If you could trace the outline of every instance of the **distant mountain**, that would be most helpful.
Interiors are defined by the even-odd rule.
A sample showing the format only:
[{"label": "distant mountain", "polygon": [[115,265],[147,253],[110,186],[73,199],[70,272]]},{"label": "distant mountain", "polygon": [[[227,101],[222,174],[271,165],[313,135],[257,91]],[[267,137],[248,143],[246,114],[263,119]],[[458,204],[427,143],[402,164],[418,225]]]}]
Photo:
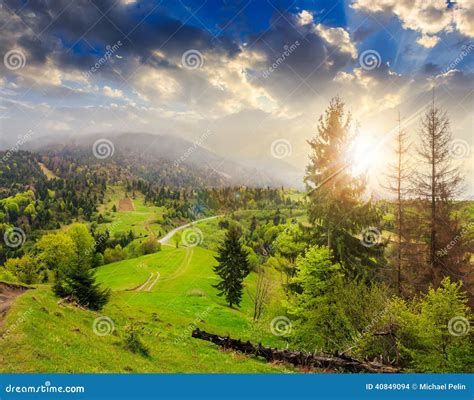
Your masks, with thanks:
[{"label": "distant mountain", "polygon": [[[168,176],[179,174],[189,175],[191,179],[185,179],[186,182],[191,181],[196,184],[202,184],[210,186],[232,185],[301,187],[302,177],[297,169],[277,159],[265,160],[252,160],[238,161],[222,157],[197,144],[178,137],[167,135],[157,135],[146,133],[119,133],[115,134],[99,134],[59,138],[47,137],[28,143],[27,146],[30,150],[42,152],[59,152],[63,154],[72,155],[79,152],[83,156],[89,154],[94,163],[93,149],[96,142],[96,151],[113,151],[113,156],[107,158],[102,162],[114,162],[147,179],[152,180],[165,170]],[[112,146],[103,140],[111,141]],[[182,176],[178,181],[183,184]]]}]

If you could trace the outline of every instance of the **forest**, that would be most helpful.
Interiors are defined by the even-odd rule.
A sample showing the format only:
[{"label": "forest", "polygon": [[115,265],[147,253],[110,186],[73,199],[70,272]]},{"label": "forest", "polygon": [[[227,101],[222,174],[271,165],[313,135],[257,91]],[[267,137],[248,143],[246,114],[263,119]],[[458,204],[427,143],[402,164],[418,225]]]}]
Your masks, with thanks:
[{"label": "forest", "polygon": [[[285,187],[229,186],[217,181],[206,181],[202,171],[183,169],[173,178],[168,167],[122,153],[107,160],[94,159],[85,149],[22,151],[0,154],[0,290],[8,301],[0,314],[0,368],[2,372],[261,372],[280,371],[347,372],[356,371],[471,372],[474,361],[472,336],[474,216],[474,202],[459,200],[466,178],[452,161],[450,120],[434,100],[426,106],[416,133],[408,132],[400,115],[392,140],[392,164],[382,180],[387,194],[383,199],[368,196],[367,172],[371,155],[353,132],[354,121],[342,98],[334,97],[321,116],[308,146],[309,161],[304,178],[305,191]],[[282,350],[269,356],[269,348],[245,347],[240,340]],[[420,143],[413,147],[409,138],[416,134]],[[308,355],[304,360],[285,351]]]}]

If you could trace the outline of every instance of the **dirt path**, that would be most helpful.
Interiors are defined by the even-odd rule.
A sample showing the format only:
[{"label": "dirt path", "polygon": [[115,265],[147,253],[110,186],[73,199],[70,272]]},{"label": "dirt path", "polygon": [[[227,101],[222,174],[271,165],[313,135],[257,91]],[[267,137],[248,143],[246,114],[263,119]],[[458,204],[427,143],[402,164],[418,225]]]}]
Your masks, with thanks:
[{"label": "dirt path", "polygon": [[40,167],[40,168],[47,178],[49,180],[50,180],[58,177],[42,163],[40,162],[38,162],[38,164]]},{"label": "dirt path", "polygon": [[[152,272],[148,278],[143,284],[132,290],[137,292],[142,291],[146,291],[148,292],[152,290],[152,289],[158,281],[160,277],[160,273],[156,271],[156,277],[154,272]],[[154,276],[156,278],[153,280]]]},{"label": "dirt path", "polygon": [[135,211],[135,208],[132,199],[128,198],[124,198],[119,200],[118,210],[121,211]]},{"label": "dirt path", "polygon": [[186,228],[187,228],[204,221],[210,220],[221,217],[221,215],[217,216],[214,216],[201,219],[180,226],[176,228],[175,228],[169,232],[162,238],[158,240],[159,243],[164,244],[172,238],[175,233]]},{"label": "dirt path", "polygon": [[151,280],[153,278],[154,274],[155,273],[151,273],[147,280],[144,283],[138,287],[132,290],[137,291],[142,291],[147,285]]},{"label": "dirt path", "polygon": [[0,328],[2,325],[5,317],[8,311],[16,298],[25,292],[25,291],[29,289],[21,285],[9,284],[2,282],[0,282]]},{"label": "dirt path", "polygon": [[155,280],[144,290],[148,292],[155,286],[155,285],[159,279],[160,277],[160,273],[158,272],[157,271],[156,276]]}]

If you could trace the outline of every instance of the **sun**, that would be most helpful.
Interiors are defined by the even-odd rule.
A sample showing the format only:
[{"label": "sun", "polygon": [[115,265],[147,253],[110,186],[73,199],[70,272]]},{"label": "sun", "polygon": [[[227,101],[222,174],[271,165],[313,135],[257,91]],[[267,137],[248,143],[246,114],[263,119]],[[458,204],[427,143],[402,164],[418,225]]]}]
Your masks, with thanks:
[{"label": "sun", "polygon": [[349,166],[353,175],[358,176],[362,174],[379,171],[384,161],[383,159],[382,144],[381,142],[376,140],[372,135],[366,134],[358,134],[353,140],[348,152]]}]

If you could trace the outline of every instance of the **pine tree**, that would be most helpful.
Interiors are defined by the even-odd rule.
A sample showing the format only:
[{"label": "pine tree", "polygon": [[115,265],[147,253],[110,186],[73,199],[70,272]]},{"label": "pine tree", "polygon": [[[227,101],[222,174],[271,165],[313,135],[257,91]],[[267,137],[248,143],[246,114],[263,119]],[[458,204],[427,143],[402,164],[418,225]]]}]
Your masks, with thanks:
[{"label": "pine tree", "polygon": [[240,229],[234,225],[231,225],[226,234],[223,244],[219,247],[216,259],[219,264],[214,267],[214,271],[222,280],[215,286],[219,291],[218,296],[224,296],[230,307],[233,307],[234,304],[239,306],[242,298],[244,285],[243,281],[250,272],[250,266],[247,259],[248,253],[244,249],[240,241],[241,233]]},{"label": "pine tree", "polygon": [[66,270],[61,279],[56,282],[53,288],[54,292],[61,297],[68,297],[75,301],[80,305],[88,308],[92,310],[101,310],[107,302],[110,296],[110,289],[101,289],[99,284],[95,282],[95,271],[89,266],[83,265],[85,264],[74,263],[70,269]]},{"label": "pine tree", "polygon": [[[429,248],[428,264],[430,273],[430,279],[433,286],[438,287],[445,275],[457,275],[454,271],[458,269],[460,260],[453,257],[460,252],[456,251],[445,254],[442,261],[446,241],[451,240],[459,229],[458,224],[453,218],[452,213],[455,206],[454,200],[461,191],[462,179],[459,169],[452,165],[450,148],[451,142],[451,135],[449,125],[449,120],[446,114],[436,107],[433,96],[432,103],[421,122],[420,135],[421,143],[418,149],[418,153],[422,167],[418,169],[413,178],[415,194],[425,201],[421,204],[428,206],[428,233],[425,238]],[[458,249],[462,248],[460,243]],[[459,275],[454,277],[459,279]]]},{"label": "pine tree", "polygon": [[396,208],[396,222],[395,226],[397,235],[396,252],[396,258],[395,265],[397,273],[397,290],[400,295],[401,291],[402,269],[402,260],[404,256],[404,240],[405,234],[404,217],[405,213],[404,206],[404,200],[409,190],[408,184],[411,170],[408,163],[408,154],[407,133],[401,126],[400,112],[398,118],[398,128],[395,141],[396,143],[395,151],[396,159],[395,163],[389,165],[389,170],[386,176],[388,181],[388,185],[384,186],[387,190],[396,196],[395,204]]},{"label": "pine tree", "polygon": [[330,250],[335,262],[340,263],[351,276],[364,275],[378,266],[379,260],[374,263],[374,259],[382,257],[383,251],[382,246],[376,246],[369,248],[362,246],[358,237],[364,229],[377,223],[379,219],[373,205],[369,202],[363,202],[362,197],[366,189],[366,177],[362,176],[355,177],[351,173],[346,155],[349,148],[351,139],[350,135],[351,115],[346,112],[345,105],[341,99],[337,97],[332,99],[325,113],[320,118],[316,137],[308,142],[311,147],[310,162],[306,170],[305,182],[309,191],[309,200],[308,204],[309,220],[313,227],[316,245],[326,245]]},{"label": "pine tree", "polygon": [[68,298],[76,302],[82,306],[94,310],[101,310],[107,302],[110,296],[110,289],[101,289],[99,284],[95,282],[95,272],[92,266],[92,253],[85,250],[94,248],[94,240],[87,228],[84,224],[73,224],[67,233],[74,245],[74,255],[70,263],[62,268],[58,268],[55,283],[52,289],[56,295],[63,298]]}]

